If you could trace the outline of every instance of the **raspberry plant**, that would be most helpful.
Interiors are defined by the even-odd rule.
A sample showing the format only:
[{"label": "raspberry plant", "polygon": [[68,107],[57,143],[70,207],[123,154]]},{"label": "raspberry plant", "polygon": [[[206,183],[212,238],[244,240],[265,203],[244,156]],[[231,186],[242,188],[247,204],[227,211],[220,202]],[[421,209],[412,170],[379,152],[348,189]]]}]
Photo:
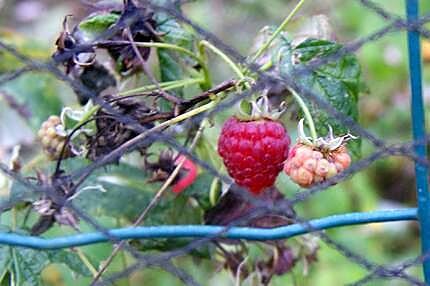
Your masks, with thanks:
[{"label": "raspberry plant", "polygon": [[[291,207],[288,214],[265,213],[248,220],[242,218],[256,211],[256,207],[247,196],[247,190],[267,204],[275,204],[286,196],[276,186],[276,179],[283,168],[292,181],[303,187],[314,186],[338,174],[348,168],[351,162],[349,151],[359,158],[360,140],[351,135],[342,136],[349,132],[331,115],[300,95],[294,88],[273,82],[259,84],[263,71],[279,78],[316,61],[335,54],[343,47],[331,39],[313,36],[297,39],[283,31],[298,8],[278,28],[265,27],[258,36],[246,60],[259,66],[254,70],[231,58],[211,41],[199,39],[195,31],[167,13],[130,0],[122,5],[99,9],[72,25],[69,17],[65,17],[62,31],[55,44],[57,49],[52,56],[54,63],[63,70],[68,80],[74,83],[77,102],[69,106],[62,106],[38,127],[39,147],[45,151],[26,166],[14,170],[26,177],[32,176],[38,186],[51,190],[46,193],[29,192],[23,185],[13,183],[10,190],[10,207],[14,220],[21,219],[12,229],[36,235],[59,231],[59,225],[67,232],[80,231],[86,226],[71,204],[93,215],[110,218],[109,222],[128,225],[195,224],[214,224],[227,225],[241,219],[238,225],[266,227],[289,225],[295,212]],[[213,259],[228,270],[239,281],[249,281],[258,277],[260,283],[267,285],[274,276],[288,273],[298,266],[305,273],[310,264],[317,260],[318,244],[314,237],[310,236],[293,241],[237,243],[216,238],[211,248],[197,250],[190,254],[201,259]],[[30,273],[21,268],[24,262],[37,254],[31,250],[20,250],[10,253],[2,246],[1,251],[5,267],[0,277],[14,285],[21,276],[32,285],[42,285],[38,275],[47,263],[63,262],[75,273],[86,276],[92,274],[94,281],[99,279],[121,248],[131,244],[140,252],[159,250],[165,251],[184,245],[189,240],[155,239],[119,243],[106,261],[89,261],[83,252],[44,252],[35,270]],[[363,88],[359,65],[354,55],[348,53],[320,66],[298,80],[312,90],[320,94],[337,109],[354,120],[358,119],[358,97]],[[225,77],[221,83],[213,83],[213,61],[208,61],[208,54],[225,63],[232,70],[233,78]],[[205,162],[211,164],[224,175],[229,174],[233,180],[220,182],[219,178],[204,168],[196,169]],[[225,122],[214,112],[222,103],[231,106]],[[237,92],[249,92],[250,96],[239,103],[235,98]],[[297,144],[290,149],[290,134],[298,134]],[[285,114],[272,112],[267,106],[286,110]],[[218,147],[210,136],[208,132],[217,134]],[[305,136],[305,121],[312,137]],[[262,98],[264,107],[256,105]],[[204,113],[210,116],[199,120]],[[54,162],[46,162],[45,155]],[[258,250],[261,255],[250,255]]]}]

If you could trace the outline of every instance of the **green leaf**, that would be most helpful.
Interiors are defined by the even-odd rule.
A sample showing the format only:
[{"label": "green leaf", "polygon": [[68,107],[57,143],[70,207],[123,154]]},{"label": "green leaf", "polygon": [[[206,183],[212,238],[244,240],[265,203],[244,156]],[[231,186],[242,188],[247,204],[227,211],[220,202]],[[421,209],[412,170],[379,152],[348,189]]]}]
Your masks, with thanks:
[{"label": "green leaf", "polygon": [[191,185],[184,191],[183,195],[188,197],[192,197],[198,202],[200,207],[204,210],[208,210],[212,207],[210,202],[209,195],[210,190],[212,181],[215,178],[207,172],[203,172],[198,175],[198,176],[192,185]]},{"label": "green leaf", "polygon": [[327,56],[340,49],[341,47],[339,44],[325,40],[315,39],[308,39],[296,46],[294,50],[298,52],[298,56],[301,62],[306,62],[314,58]]},{"label": "green leaf", "polygon": [[53,263],[58,263],[66,265],[70,270],[79,275],[85,276],[87,277],[91,276],[91,273],[87,267],[83,264],[81,260],[77,254],[71,251],[65,250],[53,250],[51,251],[47,251],[48,257],[50,262]]},{"label": "green leaf", "polygon": [[252,106],[251,102],[245,99],[240,102],[240,112],[244,114],[245,115],[251,115],[252,111]]},{"label": "green leaf", "polygon": [[[323,97],[336,109],[340,111],[354,120],[358,122],[358,104],[359,94],[362,90],[363,86],[361,79],[361,70],[358,62],[356,58],[353,54],[348,53],[317,68],[310,74],[303,77],[299,80],[301,84],[313,90],[319,95]],[[341,45],[330,41],[317,39],[307,39],[295,47],[293,51],[294,58],[298,59],[300,65],[304,65],[313,59],[326,57],[332,55],[342,47]],[[336,135],[344,135],[349,131],[342,123],[336,120],[314,103],[306,101],[314,120],[319,136],[326,136],[328,133],[328,126],[332,126]],[[355,157],[360,157],[360,152],[361,140],[357,139],[349,142],[349,148]]]},{"label": "green leaf", "polygon": [[[130,222],[134,221],[148,205],[160,187],[160,183],[149,183],[149,176],[144,170],[122,163],[96,170],[85,182],[81,188],[101,186],[107,192],[101,192],[95,189],[85,189],[73,201],[76,207],[83,210],[93,217],[107,216],[117,219],[124,218]],[[158,225],[201,224],[203,215],[202,208],[208,204],[208,195],[210,180],[205,176],[199,176],[195,183],[189,187],[183,193],[176,195],[168,189],[157,205],[151,210],[145,220],[145,225]],[[71,158],[63,161],[62,168],[68,172],[84,167],[91,162],[78,158]],[[165,240],[144,240],[141,245],[142,249],[157,249],[171,247],[173,242]],[[55,164],[51,162],[47,165],[37,167],[47,173],[53,172]],[[26,188],[18,189],[17,185],[13,192],[25,194],[26,199],[37,197],[27,194]],[[69,257],[60,257],[51,260],[60,261]],[[73,269],[77,267],[76,263],[71,263],[70,267]]]},{"label": "green leaf", "polygon": [[48,258],[46,253],[42,251],[37,251],[32,249],[24,248],[12,248],[13,255],[17,258],[14,261],[14,265],[15,277],[21,277],[21,281],[25,283],[22,285],[37,286],[42,285],[40,278],[40,274],[45,267],[49,264]]},{"label": "green leaf", "polygon": [[23,282],[23,285],[34,286],[39,286],[43,285],[40,275],[44,268],[53,263],[61,263],[69,267],[69,269],[77,274],[85,276],[89,276],[92,274],[85,267],[80,260],[77,254],[64,250],[44,251],[18,247],[11,248],[14,258],[14,264],[12,268],[15,273],[14,277],[20,277]]},{"label": "green leaf", "polygon": [[[112,165],[96,170],[85,182],[81,188],[88,187],[102,186],[106,191],[102,192],[96,189],[92,189],[84,190],[74,201],[77,206],[95,216],[99,216],[104,215],[117,218],[127,218],[129,221],[135,219],[140,213],[152,197],[159,184],[152,183],[148,182],[148,178],[144,170],[124,164]],[[91,162],[77,158],[73,158],[65,161],[63,167],[64,169],[69,171],[78,169],[85,166]]]},{"label": "green leaf", "polygon": [[[7,246],[1,246],[0,249],[0,279],[3,279],[6,274],[9,268],[9,265],[11,261],[10,248]],[[0,281],[4,281],[2,280],[0,280]]]},{"label": "green leaf", "polygon": [[80,22],[79,27],[81,30],[87,33],[92,34],[97,34],[102,32],[106,30],[117,21],[120,17],[120,15],[115,13],[106,13],[102,14],[99,14],[93,15],[87,18]]},{"label": "green leaf", "polygon": [[[174,44],[181,47],[192,50],[194,37],[191,33],[183,28],[177,20],[163,13],[159,13],[156,15],[157,27],[157,31],[164,34],[163,41],[167,43]],[[184,55],[173,52],[167,49],[158,49],[157,52],[159,61],[160,75],[162,82],[184,79],[184,71],[181,65],[181,61],[184,57]],[[181,96],[183,95],[183,89],[182,88],[174,90]]]},{"label": "green leaf", "polygon": [[[79,208],[84,209],[93,215],[98,216],[102,215],[117,218],[125,218],[130,221],[134,221],[148,205],[153,198],[160,187],[160,183],[153,183],[149,182],[149,176],[144,170],[125,164],[121,164],[114,166],[108,166],[93,173],[86,181],[85,187],[92,186],[101,185],[107,192],[102,192],[95,190],[85,190],[74,201]],[[168,189],[165,194],[157,205],[149,214],[145,222],[146,225],[196,223],[201,221],[200,209],[191,206],[187,196],[181,195],[177,196]],[[65,170],[75,169],[84,162],[81,160],[69,159],[64,166]],[[179,214],[174,212],[180,210]],[[73,169],[70,165],[74,165]]]},{"label": "green leaf", "polygon": [[[121,165],[108,167],[90,177],[88,184],[102,184],[107,191],[104,194],[96,191],[86,191],[75,200],[77,206],[88,211],[93,215],[103,215],[118,218],[122,217],[130,221],[134,221],[148,205],[154,197],[161,184],[148,183],[148,177],[143,170],[123,164],[119,164]],[[205,190],[200,190],[200,197],[196,195],[197,190],[192,188],[203,185],[203,181],[197,182],[186,189],[183,193],[177,195],[167,190],[159,202],[148,214],[144,222],[145,225],[169,225],[192,224],[201,224],[203,215],[202,209],[191,202],[194,199],[203,204],[203,200]],[[137,242],[140,250],[162,250],[164,251],[178,247],[184,246],[189,240],[163,239],[156,239],[152,240],[144,240]]]}]

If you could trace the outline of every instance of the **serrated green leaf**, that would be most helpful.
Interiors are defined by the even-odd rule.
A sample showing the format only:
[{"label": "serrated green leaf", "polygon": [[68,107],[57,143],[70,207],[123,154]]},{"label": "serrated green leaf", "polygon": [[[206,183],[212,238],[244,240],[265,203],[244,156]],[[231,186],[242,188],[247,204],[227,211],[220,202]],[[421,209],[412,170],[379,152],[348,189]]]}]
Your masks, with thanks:
[{"label": "serrated green leaf", "polygon": [[[161,81],[164,82],[182,79],[182,69],[179,63],[175,60],[171,54],[171,52],[161,49],[160,49],[156,52],[158,53],[160,69]],[[181,94],[181,89],[177,89],[178,93]]]},{"label": "serrated green leaf", "polygon": [[315,39],[309,39],[304,41],[295,47],[295,51],[298,53],[298,57],[301,62],[306,62],[314,58],[319,57],[323,57],[328,55],[340,49],[341,46],[339,44],[325,40]]},{"label": "serrated green leaf", "polygon": [[102,14],[99,14],[93,15],[87,18],[80,22],[79,27],[82,30],[87,33],[92,34],[97,34],[102,32],[109,28],[112,25],[120,18],[120,14],[110,13],[106,13]]},{"label": "serrated green leaf", "polygon": [[69,269],[77,274],[85,276],[90,276],[91,274],[87,268],[82,263],[77,255],[69,251],[64,250],[46,251],[32,249],[19,247],[15,247],[11,249],[14,257],[12,270],[15,272],[15,277],[21,277],[23,284],[21,285],[35,286],[39,286],[43,285],[41,278],[41,273],[49,264],[56,263],[60,263],[66,265]]},{"label": "serrated green leaf", "polygon": [[23,285],[33,286],[37,286],[42,285],[40,274],[45,267],[49,264],[48,257],[46,253],[42,251],[37,251],[32,249],[24,248],[17,247],[12,249],[15,257],[14,264],[15,277],[21,277],[23,281]]},{"label": "serrated green leaf", "polygon": [[[318,95],[322,96],[335,108],[358,122],[358,96],[362,89],[363,84],[361,80],[361,70],[355,55],[347,53],[339,58],[331,61],[317,68],[311,73],[300,78],[299,82],[303,85],[315,91]],[[316,58],[320,58],[332,55],[342,47],[341,45],[330,41],[317,39],[308,39],[297,45],[293,50],[293,56],[299,60],[299,65],[302,65]],[[327,136],[329,126],[332,126],[336,135],[344,135],[349,131],[342,123],[337,121],[314,103],[307,101],[308,105],[316,126],[319,136]],[[357,139],[349,142],[349,148],[355,157],[360,157],[360,152],[361,140]],[[285,70],[280,71],[285,73]]]}]

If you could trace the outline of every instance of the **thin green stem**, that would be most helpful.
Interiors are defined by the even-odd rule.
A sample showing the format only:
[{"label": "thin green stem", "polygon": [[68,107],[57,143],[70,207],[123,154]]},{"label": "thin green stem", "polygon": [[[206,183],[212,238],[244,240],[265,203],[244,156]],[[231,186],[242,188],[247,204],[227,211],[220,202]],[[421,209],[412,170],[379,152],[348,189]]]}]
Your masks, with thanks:
[{"label": "thin green stem", "polygon": [[209,49],[216,54],[228,64],[231,68],[238,76],[241,79],[245,79],[245,77],[238,65],[233,62],[226,54],[210,43],[208,41],[204,40],[199,43],[200,48],[202,46],[203,46]]},{"label": "thin green stem", "polygon": [[97,105],[95,106],[94,106],[86,113],[85,114],[83,117],[77,124],[78,125],[82,124],[90,119],[94,113],[95,114],[100,108],[101,107]]},{"label": "thin green stem", "polygon": [[161,123],[152,129],[158,128],[157,129],[159,130],[163,128],[168,126],[173,125],[187,119],[197,115],[210,109],[216,106],[218,102],[215,100],[203,105],[198,107],[194,109],[180,115],[169,120],[165,121]]},{"label": "thin green stem", "polygon": [[[193,79],[187,79],[183,80],[173,81],[161,83],[160,84],[159,86],[163,88],[163,90],[168,90],[173,89],[184,86],[203,82],[203,78],[195,78],[197,79],[191,78]],[[157,85],[150,85],[146,86],[131,90],[121,93],[118,94],[124,96],[131,94],[157,89]],[[100,106],[93,106],[85,115],[75,126],[75,127],[80,125],[90,119],[92,115],[100,109]]]},{"label": "thin green stem", "polygon": [[273,65],[273,62],[270,58],[270,60],[266,62],[263,66],[261,66],[260,70],[262,71],[266,71],[270,69]]},{"label": "thin green stem", "polygon": [[[193,84],[197,84],[202,82],[204,80],[200,78],[193,78],[191,79],[179,80],[175,81],[165,82],[159,84],[159,87],[163,88],[163,90],[169,90]],[[145,86],[119,93],[119,95],[124,96],[137,93],[142,92],[153,90],[157,90],[155,89],[159,88],[155,85],[149,85]],[[96,105],[98,106],[93,106],[85,115],[75,126],[76,127],[90,119],[92,115],[94,115],[100,108],[100,106]]]},{"label": "thin green stem", "polygon": [[119,154],[126,151],[129,148],[140,141],[148,135],[161,130],[164,128],[182,121],[213,108],[218,104],[219,100],[216,99],[206,104],[196,108],[171,119],[163,122],[150,129],[145,131],[132,139],[126,142],[119,147],[114,150],[110,153],[106,155],[88,168],[86,173],[81,176],[77,181],[76,185],[80,185],[89,175],[93,170],[104,164]]},{"label": "thin green stem", "polygon": [[[206,69],[203,69],[203,75],[205,80],[204,83],[204,87],[203,85],[204,90],[210,89],[210,88],[212,85],[212,83],[209,71],[206,67]],[[203,45],[199,45],[198,48],[199,53],[199,57],[205,62],[207,62],[207,56],[205,50],[205,46]]]},{"label": "thin green stem", "polygon": [[[127,260],[126,253],[124,250],[121,254],[121,258],[123,266],[122,266],[124,270],[127,269],[128,265]],[[127,277],[125,283],[126,286],[130,286],[130,278]]]},{"label": "thin green stem", "polygon": [[77,254],[82,262],[87,268],[91,273],[93,276],[94,278],[96,274],[97,276],[97,271],[93,265],[91,263],[84,253],[80,248],[76,248],[75,250]]},{"label": "thin green stem", "polygon": [[297,93],[296,91],[290,88],[289,89],[290,91],[299,105],[303,112],[307,123],[309,127],[311,134],[312,139],[315,144],[317,139],[318,138],[314,122],[312,118],[312,116],[306,104],[303,100]]},{"label": "thin green stem", "polygon": [[[173,81],[163,82],[159,83],[159,87],[163,88],[163,90],[169,90],[190,85],[203,83],[205,79],[201,78],[191,78],[189,79],[177,80]],[[117,95],[124,96],[125,96],[143,92],[153,91],[158,89],[158,86],[154,84],[150,85],[148,85],[133,89],[121,92]]]},{"label": "thin green stem", "polygon": [[30,171],[36,166],[40,163],[44,162],[46,159],[46,155],[44,154],[39,154],[34,157],[26,164],[22,167],[22,170],[23,172]]},{"label": "thin green stem", "polygon": [[143,42],[135,42],[136,47],[137,46],[144,47],[151,47],[168,49],[175,50],[177,51],[185,54],[197,61],[201,67],[203,71],[204,81],[205,87],[209,88],[211,84],[211,80],[210,80],[208,67],[204,59],[199,55],[197,55],[191,51],[182,47],[172,44],[165,43]]},{"label": "thin green stem", "polygon": [[200,58],[195,54],[191,51],[182,47],[172,44],[167,43],[145,42],[135,42],[135,45],[139,47],[151,47],[168,49],[175,50],[177,51],[185,54],[192,58],[201,64],[204,64]]},{"label": "thin green stem", "polygon": [[17,211],[15,207],[13,207],[11,211],[11,216],[12,214],[11,221],[11,227],[12,231],[15,231],[17,226]]},{"label": "thin green stem", "polygon": [[263,54],[263,52],[267,50],[271,44],[276,38],[285,28],[290,21],[297,12],[299,10],[306,0],[300,0],[299,2],[290,13],[278,27],[272,35],[260,48],[253,57],[252,62],[256,60],[257,58]]}]

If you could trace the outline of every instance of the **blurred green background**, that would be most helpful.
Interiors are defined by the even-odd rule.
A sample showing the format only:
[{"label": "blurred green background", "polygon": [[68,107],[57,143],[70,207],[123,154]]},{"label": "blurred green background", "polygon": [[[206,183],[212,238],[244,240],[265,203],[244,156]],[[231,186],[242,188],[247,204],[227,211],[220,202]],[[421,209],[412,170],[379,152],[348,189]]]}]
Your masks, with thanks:
[{"label": "blurred green background", "polygon": [[[411,131],[406,44],[406,35],[403,31],[389,34],[377,41],[368,43],[356,53],[362,68],[364,79],[370,91],[360,96],[360,123],[367,129],[390,144],[411,140]],[[414,171],[412,161],[401,157],[393,157],[374,162],[368,169],[356,174],[350,179],[315,196],[298,206],[297,211],[302,217],[313,218],[340,213],[415,206]],[[183,7],[185,14],[196,22],[245,55],[248,51],[256,34],[263,26],[279,24],[297,1],[275,0],[262,1],[258,0],[213,0],[209,1],[190,1]],[[30,0],[26,1],[0,0],[0,38],[14,44],[29,56],[39,59],[48,58],[55,48],[54,43],[60,31],[64,15],[72,14],[78,19],[86,14],[85,6],[78,1]],[[49,114],[58,113],[59,104],[76,104],[75,96],[69,88],[46,74],[34,74],[21,77],[8,84],[4,89],[37,110],[39,117],[29,117],[26,121],[10,110],[0,97],[0,160],[6,160],[12,146],[17,144],[30,145],[33,141],[36,128]],[[400,222],[336,228],[326,231],[332,238],[372,261],[383,264],[395,264],[418,255],[420,244],[417,224],[412,222]],[[332,25],[337,41],[345,43],[364,37],[388,24],[383,18],[352,0],[308,0],[287,29],[287,33],[299,33],[309,16],[322,14],[327,16]],[[365,270],[322,242],[317,263],[311,265],[308,275],[303,275],[303,265],[297,265],[291,273],[274,278],[271,285],[342,285],[356,281],[367,274]],[[180,256],[175,262],[189,272],[196,280],[204,285],[235,285],[229,273],[220,270],[210,261]],[[137,272],[127,279],[119,281],[116,285],[182,285],[177,278],[158,270],[149,269]],[[55,264],[44,270],[45,285],[87,285],[90,279],[79,277],[75,279],[64,266]],[[112,246],[107,243],[82,248],[92,262],[104,260],[110,254]],[[430,44],[423,44],[423,54],[427,59],[424,63],[424,96],[427,109],[430,102]],[[388,11],[403,17],[405,13],[405,1],[398,0],[384,1],[376,1]],[[230,70],[221,62],[211,57],[215,66],[214,81],[219,82],[232,76]],[[11,57],[0,50],[0,73],[16,69],[20,64]],[[278,188],[288,196],[298,190],[282,173],[278,180]],[[134,260],[127,256],[118,258],[108,272],[120,271],[124,263],[129,264]],[[410,285],[399,280],[373,280],[366,285]],[[217,136],[222,118],[229,114],[231,109],[217,119],[217,127],[208,132],[207,136],[211,138]],[[376,149],[364,139],[363,144],[363,157],[370,154]],[[421,278],[421,267],[408,268],[408,273]],[[421,0],[422,14],[430,12],[430,2]],[[65,234],[65,227],[49,231],[50,236]],[[112,221],[106,218],[106,225],[115,225]]]}]

